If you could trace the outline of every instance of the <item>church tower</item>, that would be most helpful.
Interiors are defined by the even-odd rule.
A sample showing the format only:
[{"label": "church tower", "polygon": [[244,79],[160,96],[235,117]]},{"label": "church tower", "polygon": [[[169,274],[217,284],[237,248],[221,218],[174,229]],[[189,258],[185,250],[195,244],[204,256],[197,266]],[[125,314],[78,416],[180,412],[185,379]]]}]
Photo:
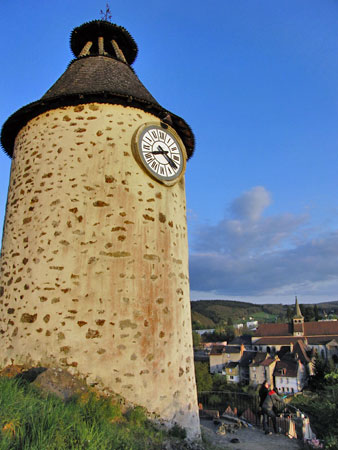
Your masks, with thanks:
[{"label": "church tower", "polygon": [[79,375],[107,392],[115,392],[154,413],[169,425],[177,423],[186,428],[190,438],[200,435],[193,358],[188,270],[188,254],[184,175],[186,163],[194,151],[194,137],[186,122],[160,105],[141,83],[131,67],[137,53],[136,43],[125,29],[106,21],[93,21],[74,29],[71,36],[71,48],[75,56],[65,72],[41,99],[22,108],[11,116],[3,126],[1,142],[12,162],[0,267],[0,365],[25,363],[31,366],[59,366]]},{"label": "church tower", "polygon": [[304,336],[304,318],[301,312],[298,302],[297,295],[295,298],[295,313],[292,320],[293,330],[293,335],[296,336]]}]

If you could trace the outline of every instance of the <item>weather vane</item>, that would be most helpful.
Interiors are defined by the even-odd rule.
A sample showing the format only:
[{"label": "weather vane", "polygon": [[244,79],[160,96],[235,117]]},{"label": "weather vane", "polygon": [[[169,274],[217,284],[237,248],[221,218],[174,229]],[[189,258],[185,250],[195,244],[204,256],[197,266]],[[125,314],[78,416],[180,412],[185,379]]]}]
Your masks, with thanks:
[{"label": "weather vane", "polygon": [[101,18],[103,20],[107,21],[111,21],[112,17],[111,11],[108,3],[106,3],[106,11],[100,10]]}]

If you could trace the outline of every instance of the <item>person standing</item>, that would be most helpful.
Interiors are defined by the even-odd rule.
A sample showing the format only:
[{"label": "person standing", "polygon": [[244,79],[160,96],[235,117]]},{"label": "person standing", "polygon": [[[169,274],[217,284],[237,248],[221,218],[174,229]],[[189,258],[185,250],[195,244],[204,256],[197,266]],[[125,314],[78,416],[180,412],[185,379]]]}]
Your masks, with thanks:
[{"label": "person standing", "polygon": [[285,402],[281,399],[273,389],[270,389],[268,392],[262,405],[263,421],[263,427],[266,434],[271,434],[269,431],[268,421],[270,416],[272,420],[274,432],[277,433],[277,424],[276,415],[274,409],[277,410],[282,407],[285,406]]},{"label": "person standing", "polygon": [[267,381],[268,380],[264,380],[259,390],[259,406],[258,413],[260,424],[262,423],[263,417],[262,406],[267,395],[269,391],[269,385]]},{"label": "person standing", "polygon": [[265,379],[261,386],[259,392],[259,399],[260,397],[259,407],[262,408],[262,406],[267,395],[269,391],[269,384]]}]

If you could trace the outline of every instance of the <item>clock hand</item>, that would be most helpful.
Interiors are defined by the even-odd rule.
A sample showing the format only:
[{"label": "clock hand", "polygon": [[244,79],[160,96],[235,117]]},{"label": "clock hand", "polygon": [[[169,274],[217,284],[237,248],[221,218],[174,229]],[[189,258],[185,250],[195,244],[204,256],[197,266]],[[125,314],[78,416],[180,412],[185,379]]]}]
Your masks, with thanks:
[{"label": "clock hand", "polygon": [[175,168],[176,170],[177,166],[173,160],[168,156],[168,151],[162,150],[164,149],[160,146],[158,146],[158,149],[160,149],[156,151],[152,151],[153,154],[161,154],[165,157],[169,164],[174,170]]}]

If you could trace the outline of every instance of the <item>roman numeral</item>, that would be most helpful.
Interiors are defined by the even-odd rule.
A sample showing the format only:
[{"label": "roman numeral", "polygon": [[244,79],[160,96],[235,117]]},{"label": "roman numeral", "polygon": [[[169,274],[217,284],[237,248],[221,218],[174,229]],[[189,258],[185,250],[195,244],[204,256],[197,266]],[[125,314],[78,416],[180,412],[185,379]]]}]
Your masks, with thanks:
[{"label": "roman numeral", "polygon": [[143,148],[145,150],[149,150],[150,152],[151,148],[150,145],[143,143],[142,149]]},{"label": "roman numeral", "polygon": [[145,158],[148,164],[154,159],[152,154],[148,153],[144,155]]},{"label": "roman numeral", "polygon": [[152,144],[153,143],[153,139],[147,135],[145,135],[144,138],[145,141],[146,139],[148,143]]},{"label": "roman numeral", "polygon": [[155,160],[151,163],[151,167],[156,171],[157,171],[158,164]]}]

